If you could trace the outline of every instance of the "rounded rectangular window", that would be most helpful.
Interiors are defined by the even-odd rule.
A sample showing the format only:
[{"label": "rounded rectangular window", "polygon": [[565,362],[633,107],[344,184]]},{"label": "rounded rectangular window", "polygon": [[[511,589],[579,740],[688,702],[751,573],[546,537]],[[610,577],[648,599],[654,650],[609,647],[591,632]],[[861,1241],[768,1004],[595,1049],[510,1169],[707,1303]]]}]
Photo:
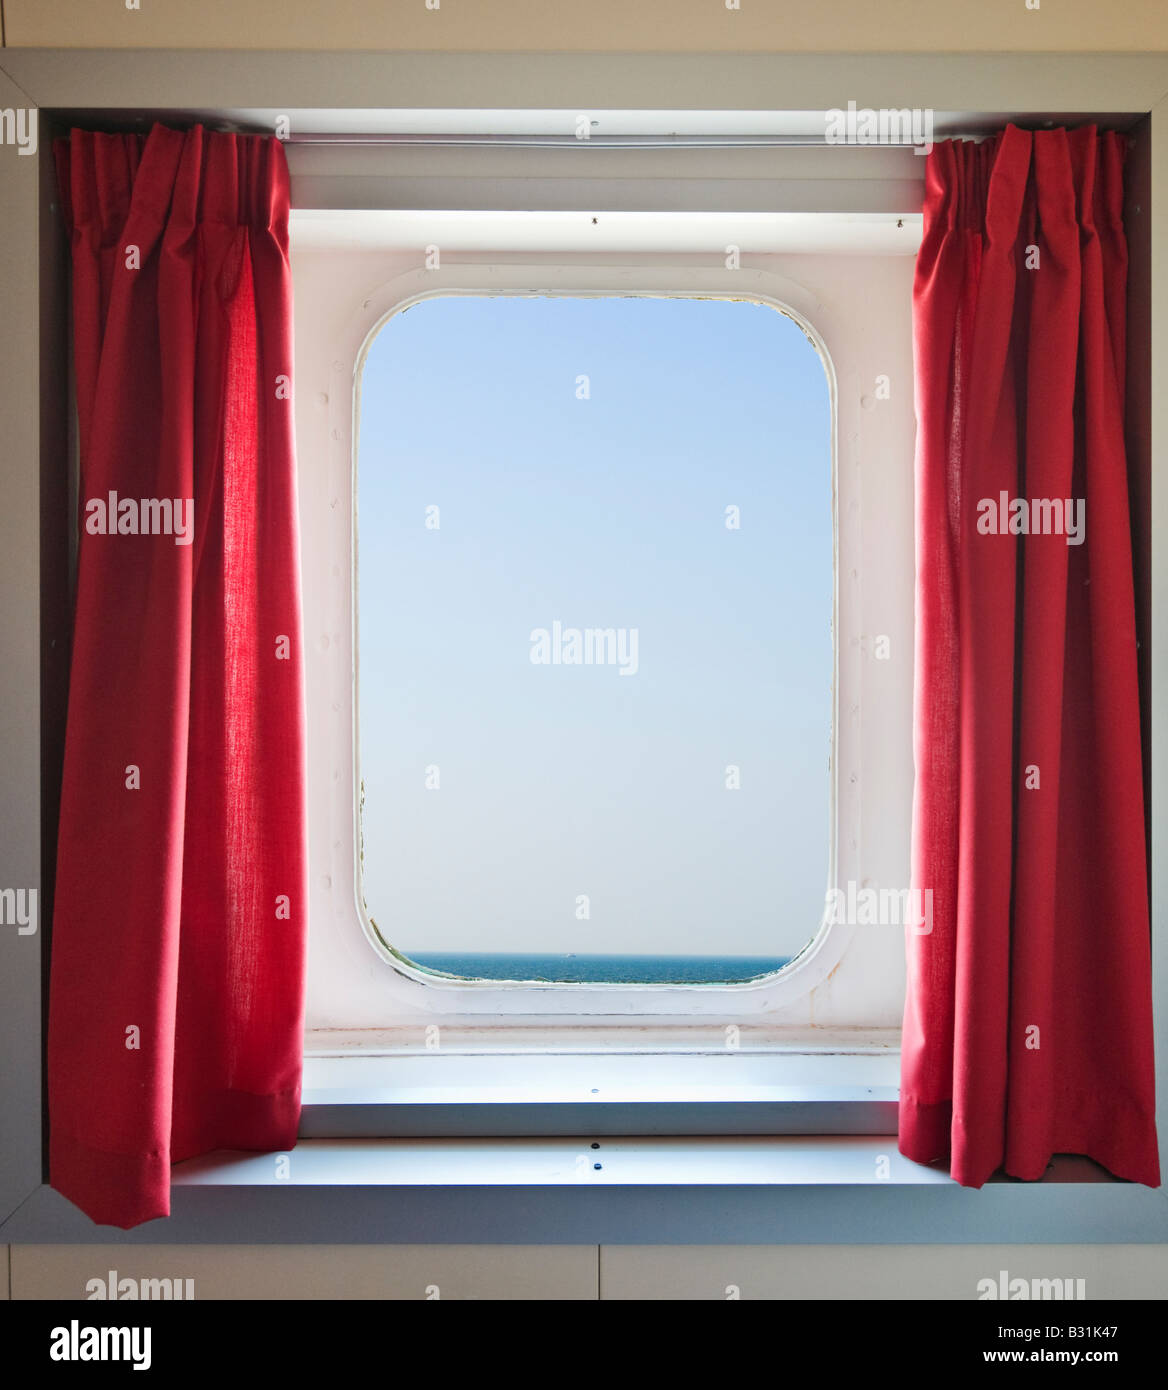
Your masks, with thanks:
[{"label": "rounded rectangular window", "polygon": [[367,348],[359,394],[357,637],[360,820],[359,894],[375,944],[425,970],[472,980],[714,985],[779,971],[820,931],[829,871],[835,591],[830,391],[821,356],[800,323],[766,304],[718,298],[455,295],[422,299],[386,320]]}]

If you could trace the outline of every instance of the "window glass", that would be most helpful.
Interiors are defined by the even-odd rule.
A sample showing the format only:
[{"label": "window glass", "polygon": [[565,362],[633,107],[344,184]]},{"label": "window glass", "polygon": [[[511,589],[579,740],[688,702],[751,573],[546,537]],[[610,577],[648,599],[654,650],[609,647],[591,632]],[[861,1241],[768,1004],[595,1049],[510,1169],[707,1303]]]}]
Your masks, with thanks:
[{"label": "window glass", "polygon": [[371,343],[361,378],[357,495],[358,695],[362,897],[380,940],[425,969],[488,979],[635,982],[743,980],[781,967],[820,927],[828,875],[834,579],[829,391],[821,357],[795,320],[756,302],[711,299],[450,296],[423,300],[391,318]]}]

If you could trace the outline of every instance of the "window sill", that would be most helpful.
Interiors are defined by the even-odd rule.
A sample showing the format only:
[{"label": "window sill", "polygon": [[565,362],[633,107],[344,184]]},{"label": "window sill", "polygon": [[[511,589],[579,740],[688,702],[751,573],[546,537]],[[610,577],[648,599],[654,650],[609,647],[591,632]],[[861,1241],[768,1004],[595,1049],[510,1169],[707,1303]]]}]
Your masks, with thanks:
[{"label": "window sill", "polygon": [[[0,1229],[0,1241],[15,1243],[204,1243],[687,1245],[814,1244],[1168,1243],[1168,1203],[1163,1192],[1116,1181],[1087,1160],[1059,1157],[1040,1183],[993,1180],[981,1190],[961,1188],[944,1169],[914,1163],[899,1155],[895,1133],[896,1053],[825,1053],[744,1053],[725,1056],[454,1055],[306,1058],[305,1127],[338,1121],[359,1131],[348,1137],[304,1138],[288,1154],[219,1152],[178,1164],[173,1172],[171,1217],[126,1232],[93,1223],[49,1186],[36,1187]],[[831,1111],[867,1125],[892,1115],[884,1130],[824,1133]],[[757,1124],[765,1132],[721,1132],[727,1123]],[[709,1125],[710,1131],[668,1132],[682,1122]],[[499,1137],[502,1121],[527,1130]],[[622,1120],[640,1127],[617,1132]],[[360,1130],[382,1126],[378,1138]]]},{"label": "window sill", "polygon": [[1082,1160],[1060,1159],[1041,1183],[993,1182],[980,1190],[961,1188],[941,1169],[914,1164],[897,1153],[895,1136],[806,1136],[594,1139],[578,1136],[559,1139],[306,1140],[286,1155],[218,1153],[175,1166],[170,1217],[126,1232],[95,1224],[45,1185],[36,1189],[0,1230],[0,1240],[12,1243],[139,1244],[540,1244],[561,1245],[962,1244],[1163,1243],[1168,1241],[1168,1203],[1163,1192],[1112,1181]]},{"label": "window sill", "polygon": [[897,1153],[895,1136],[642,1137],[595,1140],[588,1135],[565,1138],[320,1140],[301,1141],[287,1158],[286,1177],[271,1154],[218,1153],[177,1165],[172,1180],[176,1187],[219,1185],[251,1187],[324,1186],[392,1187],[672,1187],[953,1185],[946,1171],[910,1162]]},{"label": "window sill", "polygon": [[308,1056],[305,1061],[301,1139],[548,1137],[555,1136],[670,1136],[885,1135],[896,1132],[899,1055],[887,1049],[875,1052],[829,1053],[726,1052],[706,1055],[546,1054],[477,1055],[440,1053],[388,1056]]}]

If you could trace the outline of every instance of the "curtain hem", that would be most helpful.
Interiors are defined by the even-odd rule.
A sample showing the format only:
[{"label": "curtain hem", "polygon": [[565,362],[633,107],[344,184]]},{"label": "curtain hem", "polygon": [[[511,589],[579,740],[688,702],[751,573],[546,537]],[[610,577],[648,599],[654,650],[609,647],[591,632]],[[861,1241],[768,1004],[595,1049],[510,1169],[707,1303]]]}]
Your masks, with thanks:
[{"label": "curtain hem", "polygon": [[54,1134],[50,1142],[50,1185],[96,1223],[128,1230],[145,1222],[170,1216],[170,1172],[173,1164],[221,1150],[267,1153],[290,1150],[296,1145],[300,1113],[300,1087],[265,1097],[233,1090],[206,1096],[205,1120],[196,1134],[176,1137],[171,1155],[158,1151],[126,1154],[102,1149],[68,1135]]},{"label": "curtain hem", "polygon": [[[1004,1153],[992,1167],[966,1165],[960,1161],[950,1169],[953,1180],[966,1187],[981,1188],[998,1170],[1019,1181],[1040,1181],[1053,1157],[1064,1154],[1087,1158],[1105,1168],[1116,1179],[1158,1189],[1162,1183],[1156,1146],[1147,1147],[1146,1135],[1155,1133],[1148,1116],[1139,1111],[1128,1111],[1124,1116],[1109,1115],[1105,1120],[1056,1137],[1050,1146],[1034,1157]],[[967,1146],[953,1141],[952,1101],[926,1103],[901,1096],[898,1152],[912,1161],[927,1165],[952,1162],[953,1152],[961,1153]]]}]

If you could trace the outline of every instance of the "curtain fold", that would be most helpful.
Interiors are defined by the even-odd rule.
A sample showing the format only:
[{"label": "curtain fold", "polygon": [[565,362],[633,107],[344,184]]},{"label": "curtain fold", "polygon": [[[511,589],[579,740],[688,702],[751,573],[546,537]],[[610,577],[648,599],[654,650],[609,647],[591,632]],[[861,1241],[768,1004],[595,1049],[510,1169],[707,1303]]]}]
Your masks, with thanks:
[{"label": "curtain fold", "polygon": [[48,1052],[51,1184],[98,1222],[126,1227],[169,1213],[170,1163],[217,1148],[284,1149],[294,1145],[299,1117],[306,913],[305,759],[292,382],[292,296],[288,252],[289,176],[276,139],[155,128],[146,136],[73,132],[55,148],[63,207],[72,238],[75,371],[80,442],[79,553],[51,956]]},{"label": "curtain fold", "polygon": [[917,1162],[948,1160],[959,1183],[980,1187],[997,1169],[1023,1179],[1039,1179],[1056,1152],[1087,1154],[1121,1178],[1158,1186],[1152,1042],[1150,946],[1131,534],[1124,432],[1126,249],[1122,218],[1124,138],[1090,128],[1029,133],[1012,126],[986,142],[940,141],[928,157],[923,239],[914,281],[917,553],[913,885],[933,894],[933,932],[907,936],[908,976],[903,1035],[899,1149]]}]

